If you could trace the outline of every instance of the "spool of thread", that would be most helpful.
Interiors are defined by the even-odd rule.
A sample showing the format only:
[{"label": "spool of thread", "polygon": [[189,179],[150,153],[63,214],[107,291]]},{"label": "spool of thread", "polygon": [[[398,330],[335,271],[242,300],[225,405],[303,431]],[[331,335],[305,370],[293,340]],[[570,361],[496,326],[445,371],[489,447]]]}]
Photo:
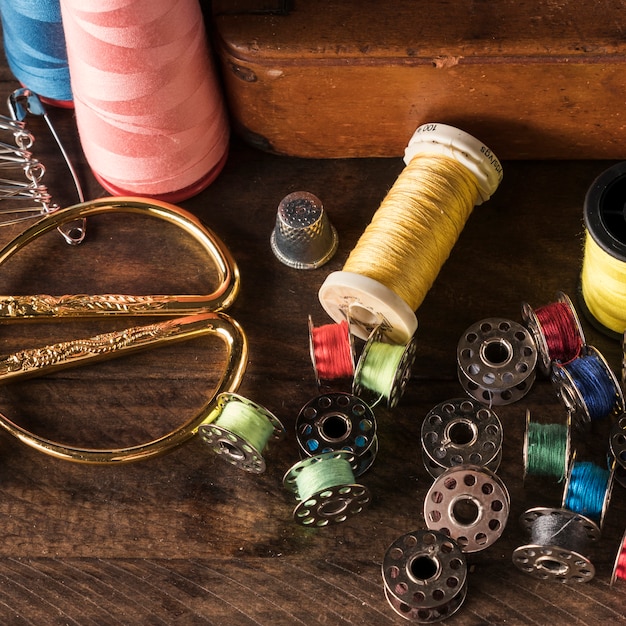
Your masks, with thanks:
[{"label": "spool of thread", "polygon": [[562,292],[558,292],[556,302],[550,303],[535,310],[527,303],[522,303],[522,316],[526,325],[532,334],[538,349],[538,365],[544,375],[549,375],[552,362],[563,364],[568,363],[579,356],[582,348],[585,344],[584,332],[574,307],[569,297]]},{"label": "spool of thread", "polygon": [[62,107],[72,107],[72,93],[69,68],[59,0],[0,0],[0,10],[4,48],[8,65],[16,79],[23,85],[39,95],[46,103]]},{"label": "spool of thread", "polygon": [[502,168],[492,151],[470,135],[456,128],[441,124],[424,124],[416,130],[406,149],[404,159],[406,166],[384,199],[340,272],[330,273],[319,291],[320,303],[335,322],[346,318],[348,311],[355,322],[353,333],[365,340],[374,328],[381,324],[390,341],[399,344],[407,342],[415,333],[417,322],[414,312],[420,305],[454,246],[474,206],[486,201],[496,190],[502,178]]},{"label": "spool of thread", "polygon": [[87,160],[96,178],[112,195],[139,195],[176,203],[195,195],[208,186],[220,172],[226,159],[229,135],[225,110],[210,52],[200,6],[197,0],[60,0],[80,140]]},{"label": "spool of thread", "polygon": [[324,527],[331,523],[340,523],[352,516],[361,512],[369,503],[371,499],[369,491],[366,486],[355,483],[352,467],[355,455],[345,451],[323,453],[301,460],[288,470],[283,479],[283,486],[294,495],[299,502],[294,510],[294,520],[300,524],[312,527]]},{"label": "spool of thread", "polygon": [[584,516],[568,510],[537,507],[527,511],[520,517],[520,524],[530,535],[530,543],[514,550],[512,558],[515,565],[522,571],[543,580],[565,583],[581,583],[588,582],[595,576],[595,569],[587,555],[589,545],[600,540],[600,530],[593,521]]},{"label": "spool of thread", "polygon": [[422,423],[421,436],[424,463],[431,476],[438,477],[446,470],[461,465],[471,465],[485,467],[495,472],[499,466],[502,454],[503,429],[497,414],[491,409],[470,398],[454,398],[440,403],[431,409]]},{"label": "spool of thread", "polygon": [[376,418],[371,408],[361,399],[355,395],[341,392],[333,392],[320,395],[312,399],[303,406],[296,419],[296,432],[297,440],[303,454],[309,456],[333,451],[346,450],[354,455],[352,467],[355,476],[359,476],[369,469],[373,463],[378,449],[377,428]]},{"label": "spool of thread", "polygon": [[563,508],[577,513],[593,520],[602,528],[605,514],[608,509],[611,496],[613,479],[613,470],[606,469],[591,462],[575,461],[571,465],[564,491]]},{"label": "spool of thread", "polygon": [[566,364],[553,364],[551,377],[557,396],[570,413],[574,424],[580,427],[592,421],[601,420],[613,415],[618,415],[624,412],[624,398],[622,390],[614,374],[602,354],[594,346],[584,346],[579,357]]},{"label": "spool of thread", "polygon": [[376,328],[371,334],[362,351],[356,366],[353,382],[353,394],[366,398],[371,406],[376,406],[380,401],[384,400],[389,408],[395,407],[403,395],[410,376],[416,353],[416,343],[413,336],[405,345],[391,344],[387,342],[381,328]]},{"label": "spool of thread", "polygon": [[622,537],[622,539],[615,558],[614,565],[610,582],[611,586],[619,580],[624,582],[626,579],[626,530]]},{"label": "spool of thread", "polygon": [[526,395],[534,383],[537,358],[537,350],[530,332],[520,324],[510,320],[499,318],[487,318],[470,326],[464,333],[457,346],[457,370],[460,383],[470,396],[489,406],[510,404],[517,401]]},{"label": "spool of thread", "polygon": [[284,437],[285,429],[278,418],[262,406],[235,393],[225,392],[217,396],[215,405],[208,415],[207,419],[199,428],[199,434],[217,455],[239,468],[252,473],[261,473],[265,471],[266,464],[262,454],[270,440],[278,441]]},{"label": "spool of thread", "polygon": [[311,317],[309,317],[309,337],[310,353],[318,387],[320,387],[323,381],[334,381],[353,378],[355,369],[354,358],[354,349],[349,324],[347,319],[335,324],[329,324],[314,328]]},{"label": "spool of thread", "polygon": [[466,598],[467,590],[467,565],[466,558],[455,541],[443,533],[430,530],[418,530],[401,536],[390,545],[385,554],[382,566],[382,574],[385,596],[395,613],[406,619],[421,623],[437,622],[452,615],[458,611]]},{"label": "spool of thread", "polygon": [[595,327],[609,336],[619,339],[626,329],[626,218],[624,212],[624,199],[626,195],[626,162],[621,162],[607,169],[597,177],[587,191],[584,203],[584,219],[586,228],[584,254],[580,282],[580,304],[585,315]]},{"label": "spool of thread", "polygon": [[487,468],[469,465],[449,469],[435,479],[424,499],[424,516],[427,528],[445,533],[453,538],[464,553],[481,551],[493,544],[501,535],[507,523],[510,507],[510,499],[508,491],[502,480]]},{"label": "spool of thread", "polygon": [[552,478],[559,482],[565,479],[569,468],[571,455],[570,448],[570,417],[566,424],[551,423],[545,424],[532,422],[530,410],[526,410],[526,427],[523,451],[524,465],[524,480],[528,476],[538,476]]}]

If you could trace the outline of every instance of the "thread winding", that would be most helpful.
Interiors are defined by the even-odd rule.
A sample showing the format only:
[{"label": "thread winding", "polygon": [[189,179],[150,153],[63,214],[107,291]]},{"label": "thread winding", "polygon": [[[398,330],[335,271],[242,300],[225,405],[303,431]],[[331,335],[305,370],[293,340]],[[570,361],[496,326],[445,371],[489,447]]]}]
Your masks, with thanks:
[{"label": "thread winding", "polygon": [[224,106],[209,51],[205,27],[199,3],[195,0],[101,0],[97,3],[74,0],[62,0],[61,5],[79,134],[85,155],[94,174],[105,188],[116,195],[132,194],[177,201],[193,196],[211,183],[223,166],[228,146],[228,127]]},{"label": "thread winding", "polygon": [[352,377],[354,373],[354,362],[348,322],[344,320],[337,324],[330,324],[319,327],[311,326],[310,333],[312,348],[313,363],[318,379],[327,380],[333,380]]},{"label": "thread winding", "polygon": [[609,493],[611,472],[591,462],[576,462],[572,465],[564,499],[564,507],[594,520],[601,520]]},{"label": "thread winding", "polygon": [[527,426],[527,449],[525,470],[527,474],[551,477],[560,482],[564,479],[567,471],[568,461],[567,455],[569,436],[568,426],[561,424],[541,424],[529,422]]}]

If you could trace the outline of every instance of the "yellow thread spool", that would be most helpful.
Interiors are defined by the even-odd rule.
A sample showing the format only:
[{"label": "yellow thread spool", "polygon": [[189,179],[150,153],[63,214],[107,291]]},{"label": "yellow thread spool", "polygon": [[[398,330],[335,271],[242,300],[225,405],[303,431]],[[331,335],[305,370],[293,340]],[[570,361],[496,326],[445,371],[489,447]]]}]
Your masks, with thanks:
[{"label": "yellow thread spool", "polygon": [[581,274],[580,299],[584,314],[594,326],[609,336],[620,338],[626,329],[626,215],[625,210],[626,188],[626,162],[621,162],[609,168],[597,177],[588,190],[584,204],[584,215],[586,231],[584,256]]},{"label": "yellow thread spool", "polygon": [[330,273],[319,291],[320,302],[328,314],[337,321],[350,316],[354,323],[354,334],[365,340],[375,327],[380,325],[390,340],[397,343],[406,343],[416,330],[417,322],[414,312],[420,305],[450,253],[474,206],[486,201],[496,190],[502,178],[502,166],[490,149],[470,135],[456,128],[441,124],[424,124],[416,130],[405,151],[404,159],[406,166],[385,198],[348,259],[342,271]]}]

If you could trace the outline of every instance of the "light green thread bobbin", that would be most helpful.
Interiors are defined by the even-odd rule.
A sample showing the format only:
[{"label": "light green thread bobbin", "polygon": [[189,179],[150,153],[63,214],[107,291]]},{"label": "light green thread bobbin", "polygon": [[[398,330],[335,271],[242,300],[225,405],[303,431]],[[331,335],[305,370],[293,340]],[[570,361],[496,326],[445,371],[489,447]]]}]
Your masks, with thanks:
[{"label": "light green thread bobbin", "polygon": [[213,451],[232,464],[246,471],[254,473],[262,473],[267,468],[262,453],[270,439],[279,440],[284,436],[284,427],[277,417],[260,405],[234,393],[225,393],[218,396],[216,405],[205,422],[199,428],[200,435]]},{"label": "light green thread bobbin", "polygon": [[350,516],[361,512],[371,499],[367,487],[355,483],[351,464],[354,460],[354,455],[346,451],[334,451],[312,456],[293,465],[285,475],[283,481],[285,488],[294,493],[299,502],[294,511],[294,519],[299,523],[306,526],[322,527],[332,523],[339,523],[344,521]]}]

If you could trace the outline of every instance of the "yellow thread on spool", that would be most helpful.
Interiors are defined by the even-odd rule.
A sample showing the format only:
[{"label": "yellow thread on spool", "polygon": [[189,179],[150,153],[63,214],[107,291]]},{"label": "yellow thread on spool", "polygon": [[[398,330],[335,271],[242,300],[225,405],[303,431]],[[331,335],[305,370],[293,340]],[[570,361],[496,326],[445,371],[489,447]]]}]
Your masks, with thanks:
[{"label": "yellow thread on spool", "polygon": [[417,129],[407,147],[404,158],[406,166],[383,201],[349,257],[343,270],[329,275],[319,291],[320,302],[329,315],[338,322],[348,316],[353,320],[353,333],[365,340],[378,325],[393,343],[406,343],[418,327],[414,312],[422,302],[455,244],[474,206],[488,199],[497,188],[502,178],[502,168],[498,160],[488,148],[467,133],[443,124],[425,124]]}]

